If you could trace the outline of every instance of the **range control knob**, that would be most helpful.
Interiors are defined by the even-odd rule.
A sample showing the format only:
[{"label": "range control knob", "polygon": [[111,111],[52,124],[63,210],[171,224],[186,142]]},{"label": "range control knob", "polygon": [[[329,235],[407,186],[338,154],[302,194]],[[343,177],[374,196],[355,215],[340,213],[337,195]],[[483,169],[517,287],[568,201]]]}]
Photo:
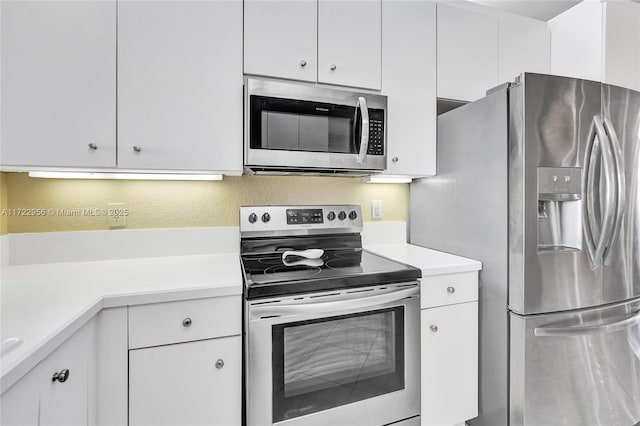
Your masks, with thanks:
[{"label": "range control knob", "polygon": [[354,210],[353,210],[349,213],[349,217],[351,220],[355,220],[358,216],[356,211]]},{"label": "range control knob", "polygon": [[271,218],[269,213],[264,213],[262,216],[262,222],[266,223],[270,221]]},{"label": "range control knob", "polygon": [[254,223],[257,221],[257,215],[255,213],[251,213],[248,218],[249,222],[253,224]]},{"label": "range control knob", "polygon": [[336,216],[335,212],[332,211],[328,213],[327,218],[329,221],[333,221],[336,217]]},{"label": "range control knob", "polygon": [[344,211],[340,211],[338,215],[338,217],[340,220],[344,220],[346,217],[346,213]]}]

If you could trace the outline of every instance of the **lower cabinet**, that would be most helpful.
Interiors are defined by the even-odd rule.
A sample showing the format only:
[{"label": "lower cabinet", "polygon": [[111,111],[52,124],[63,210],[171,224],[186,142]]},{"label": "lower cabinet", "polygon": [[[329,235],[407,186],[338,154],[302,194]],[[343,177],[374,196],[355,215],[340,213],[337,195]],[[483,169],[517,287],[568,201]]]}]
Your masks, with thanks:
[{"label": "lower cabinet", "polygon": [[242,366],[241,335],[229,337],[212,339],[133,350],[129,350],[129,425],[155,425],[241,425],[241,370]]},{"label": "lower cabinet", "polygon": [[[450,304],[421,309],[421,425],[426,426],[451,426],[461,424],[478,415],[478,322],[477,273],[436,277],[428,277],[422,281],[422,295],[429,294],[441,284],[445,287],[444,292],[451,297]],[[457,297],[461,300],[468,299],[474,292],[476,300],[458,303]]]},{"label": "lower cabinet", "polygon": [[50,355],[33,368],[29,373],[5,392],[0,399],[2,426],[53,425],[68,426],[87,425],[94,414],[95,403],[90,401],[96,398],[94,374],[96,358],[96,343],[95,322],[93,319],[74,334]]}]

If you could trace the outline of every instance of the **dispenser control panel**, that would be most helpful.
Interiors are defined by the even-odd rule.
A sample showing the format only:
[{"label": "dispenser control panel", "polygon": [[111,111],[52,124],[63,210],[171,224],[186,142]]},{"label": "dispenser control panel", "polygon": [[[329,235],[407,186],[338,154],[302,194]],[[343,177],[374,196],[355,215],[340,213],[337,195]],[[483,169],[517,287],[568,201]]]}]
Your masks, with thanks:
[{"label": "dispenser control panel", "polygon": [[581,175],[581,168],[573,168],[565,167],[561,168],[551,167],[538,167],[538,189],[539,199],[544,200],[578,200],[582,198]]}]

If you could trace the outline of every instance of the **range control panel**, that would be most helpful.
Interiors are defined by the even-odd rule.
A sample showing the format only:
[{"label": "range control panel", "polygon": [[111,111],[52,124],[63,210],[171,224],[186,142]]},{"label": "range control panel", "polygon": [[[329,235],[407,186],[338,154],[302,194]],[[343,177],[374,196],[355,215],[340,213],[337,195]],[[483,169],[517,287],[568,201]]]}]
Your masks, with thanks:
[{"label": "range control panel", "polygon": [[360,205],[324,205],[320,206],[244,206],[240,208],[240,228],[241,234],[252,233],[258,233],[264,235],[289,235],[330,233],[359,233],[362,229],[362,214]]}]

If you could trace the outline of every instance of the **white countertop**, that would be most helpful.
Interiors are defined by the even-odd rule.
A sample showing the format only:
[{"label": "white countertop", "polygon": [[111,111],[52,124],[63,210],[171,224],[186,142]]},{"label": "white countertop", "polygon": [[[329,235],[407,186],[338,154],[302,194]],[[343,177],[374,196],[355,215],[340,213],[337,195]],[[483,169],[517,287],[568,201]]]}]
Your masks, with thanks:
[{"label": "white countertop", "polygon": [[0,367],[1,393],[39,362],[103,308],[189,299],[242,294],[242,278],[238,253],[117,260],[3,266],[0,278],[0,336],[2,340],[14,337],[21,339],[23,343],[2,357]]},{"label": "white countertop", "polygon": [[423,277],[427,276],[475,271],[482,270],[482,262],[422,247],[404,243],[406,244],[384,244],[368,245],[364,247],[371,251],[394,260],[408,264],[421,269]]},{"label": "white countertop", "polygon": [[[238,253],[230,253],[79,262],[52,263],[2,266],[0,300],[0,336],[2,340],[14,337],[21,339],[23,343],[2,357],[0,368],[0,393],[5,391],[103,308],[201,298],[242,294],[242,276]],[[408,244],[374,244],[364,248],[389,258],[421,268],[423,276],[481,270],[482,266],[480,262]]]}]

